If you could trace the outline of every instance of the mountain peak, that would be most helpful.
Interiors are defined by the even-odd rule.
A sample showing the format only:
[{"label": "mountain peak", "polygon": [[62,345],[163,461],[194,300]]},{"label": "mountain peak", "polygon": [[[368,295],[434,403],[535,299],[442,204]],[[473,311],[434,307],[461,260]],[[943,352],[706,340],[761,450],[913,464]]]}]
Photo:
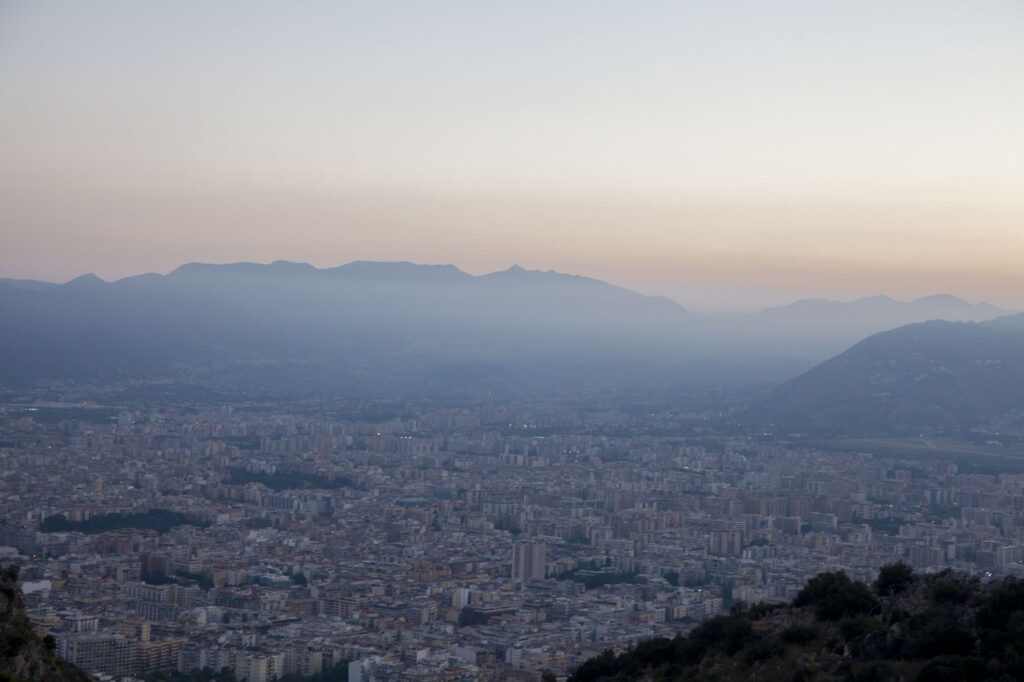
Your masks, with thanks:
[{"label": "mountain peak", "polygon": [[599,281],[587,277],[559,272],[553,269],[544,270],[523,268],[517,264],[515,264],[504,270],[492,272],[481,276],[487,278],[505,279],[514,278],[528,280],[554,279],[555,278],[563,279]]},{"label": "mountain peak", "polygon": [[276,273],[287,274],[311,274],[317,272],[317,269],[309,263],[284,260],[275,260],[265,267],[269,270]]},{"label": "mountain peak", "polygon": [[958,297],[948,294],[936,294],[919,298],[910,302],[914,304],[931,304],[954,305],[965,305],[970,306],[970,303]]},{"label": "mountain peak", "polygon": [[419,281],[452,281],[464,279],[470,276],[452,264],[420,264],[408,261],[371,261],[359,260],[321,271],[331,276],[355,279],[369,279]]},{"label": "mountain peak", "polygon": [[277,260],[267,264],[246,261],[221,264],[212,264],[197,262],[193,262],[182,265],[171,272],[168,276],[216,275],[221,274],[278,275],[301,275],[314,274],[318,270],[308,263]]},{"label": "mountain peak", "polygon": [[100,286],[106,284],[106,282],[93,273],[86,273],[69,281],[63,286],[75,288],[80,288]]},{"label": "mountain peak", "polygon": [[253,263],[214,264],[199,262],[190,262],[181,265],[171,271],[167,276],[172,277],[205,274],[212,274],[220,269],[224,269],[240,265],[257,265]]}]

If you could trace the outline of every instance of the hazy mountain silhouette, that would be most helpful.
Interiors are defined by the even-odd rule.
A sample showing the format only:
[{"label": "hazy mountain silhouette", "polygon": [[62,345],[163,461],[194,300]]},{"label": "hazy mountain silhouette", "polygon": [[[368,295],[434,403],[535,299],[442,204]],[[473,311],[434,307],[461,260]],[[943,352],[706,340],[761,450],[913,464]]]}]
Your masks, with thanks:
[{"label": "hazy mountain silhouette", "polygon": [[817,299],[800,300],[785,306],[769,308],[754,314],[721,318],[714,322],[711,335],[722,339],[722,344],[738,353],[785,357],[804,362],[801,371],[839,353],[868,336],[909,324],[931,320],[962,321],[985,321],[1011,312],[987,303],[972,304],[951,295],[935,295],[908,302],[898,301],[886,296],[876,296],[845,302]]},{"label": "hazy mountain silhouette", "polygon": [[669,300],[644,295],[589,278],[515,268],[477,278],[451,266],[359,262],[321,270],[307,264],[278,261],[270,264],[236,263],[225,265],[185,264],[166,276],[147,274],[108,283],[88,274],[62,285],[40,286],[0,281],[0,378],[8,381],[69,377],[109,377],[167,373],[177,365],[199,362],[267,362],[300,360],[347,367],[370,367],[393,374],[464,365],[606,365],[608,373],[625,372],[611,363],[634,363],[638,353],[648,365],[678,364],[680,333],[690,314]]},{"label": "hazy mountain silhouette", "polygon": [[[309,363],[359,372],[363,380],[446,382],[454,377],[536,382],[584,381],[590,384],[662,382],[777,381],[791,377],[875,331],[922,319],[985,319],[1003,311],[989,305],[974,306],[953,297],[933,297],[903,304],[883,297],[847,303],[806,301],[748,316],[727,318],[694,315],[667,298],[648,296],[592,278],[518,267],[475,277],[451,265],[358,261],[322,270],[305,263],[276,261],[272,263],[185,264],[166,275],[144,274],[108,283],[90,274],[60,285],[22,280],[0,280],[0,379],[7,382],[45,378],[103,378],[164,375],[198,363],[218,363],[221,372],[237,371],[237,364]],[[326,374],[308,372],[326,382]]]},{"label": "hazy mountain silhouette", "polygon": [[758,417],[786,430],[863,434],[917,433],[923,430],[956,433],[973,426],[989,424],[994,418],[1021,427],[1024,414],[1024,315],[1018,314],[980,323],[933,321],[915,324],[871,336],[842,353],[777,388]]}]

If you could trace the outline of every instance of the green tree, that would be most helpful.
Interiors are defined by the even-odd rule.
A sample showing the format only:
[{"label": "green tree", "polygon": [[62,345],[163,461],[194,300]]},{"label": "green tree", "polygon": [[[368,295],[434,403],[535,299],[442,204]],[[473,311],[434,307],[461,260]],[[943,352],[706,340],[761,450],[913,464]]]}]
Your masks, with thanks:
[{"label": "green tree", "polygon": [[912,583],[914,578],[912,569],[908,565],[901,561],[884,566],[880,569],[879,574],[873,585],[876,593],[885,596],[892,596],[900,593],[906,590]]},{"label": "green tree", "polygon": [[797,607],[811,606],[818,620],[837,621],[848,616],[872,612],[879,605],[865,583],[851,581],[844,571],[834,572],[826,572],[812,578],[792,602]]}]

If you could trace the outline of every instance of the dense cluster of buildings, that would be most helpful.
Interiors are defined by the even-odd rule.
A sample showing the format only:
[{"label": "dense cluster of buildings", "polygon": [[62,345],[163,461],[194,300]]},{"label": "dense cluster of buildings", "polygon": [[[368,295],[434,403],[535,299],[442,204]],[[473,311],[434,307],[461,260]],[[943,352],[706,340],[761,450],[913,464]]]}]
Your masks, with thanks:
[{"label": "dense cluster of buildings", "polygon": [[[352,680],[538,680],[545,674],[563,677],[585,658],[653,636],[675,634],[736,604],[788,600],[815,573],[842,568],[855,579],[872,580],[881,566],[901,559],[919,570],[958,569],[985,576],[1024,575],[1024,475],[965,475],[944,459],[920,461],[799,449],[744,436],[712,438],[665,428],[668,416],[490,406],[420,413],[381,421],[341,419],[325,409],[293,412],[248,404],[211,408],[191,405],[92,411],[78,404],[0,407],[0,561],[19,564],[30,615],[40,633],[54,635],[59,655],[96,674],[127,680],[160,670],[228,669],[249,682],[308,676],[345,665]],[[145,527],[155,508],[174,516],[170,527]]]}]

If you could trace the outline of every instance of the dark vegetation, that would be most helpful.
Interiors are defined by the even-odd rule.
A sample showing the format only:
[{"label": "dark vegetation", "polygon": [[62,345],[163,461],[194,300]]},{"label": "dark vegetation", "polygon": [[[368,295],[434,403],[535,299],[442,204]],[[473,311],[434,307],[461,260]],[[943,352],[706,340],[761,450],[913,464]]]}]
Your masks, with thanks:
[{"label": "dark vegetation", "polygon": [[195,581],[201,589],[209,589],[214,586],[213,577],[207,572],[196,573],[180,570],[175,572],[175,575],[188,581]]},{"label": "dark vegetation", "polygon": [[813,680],[939,682],[994,680],[998,682],[1024,679],[1024,581],[1012,578],[986,584],[973,577],[949,571],[933,575],[915,575],[908,566],[901,563],[884,567],[872,587],[849,579],[843,572],[822,574],[812,579],[790,604],[778,606],[757,605],[706,621],[685,636],[648,640],[618,655],[608,651],[581,664],[569,682],[588,682],[638,680],[774,680],[790,682]]},{"label": "dark vegetation", "polygon": [[155,572],[143,570],[140,575],[142,581],[149,585],[155,585],[173,584],[178,582],[175,578],[162,572]]},{"label": "dark vegetation", "polygon": [[894,536],[898,536],[900,527],[905,522],[894,519],[864,519],[858,520],[858,523],[862,523],[869,526],[873,531],[884,532]]},{"label": "dark vegetation", "polygon": [[178,583],[191,581],[197,583],[200,588],[205,590],[213,587],[214,585],[212,576],[208,572],[198,573],[194,573],[182,570],[175,571],[174,577],[162,572],[155,572],[143,570],[140,576],[143,582],[150,585],[157,585]]},{"label": "dark vegetation", "polygon": [[640,575],[632,572],[606,572],[582,571],[578,570],[566,571],[556,576],[556,580],[569,580],[583,584],[586,590],[595,589],[604,585],[624,584],[634,584],[640,581]]},{"label": "dark vegetation", "polygon": [[356,487],[351,479],[345,476],[330,478],[321,475],[296,471],[267,473],[251,472],[244,469],[230,468],[228,483],[237,485],[251,483],[260,483],[275,491],[309,488],[326,489],[336,489],[346,487]]},{"label": "dark vegetation", "polygon": [[866,585],[860,582],[853,582],[843,571],[835,573],[823,573],[811,579],[792,602],[795,607],[812,607],[817,620],[825,621],[837,621],[844,618],[871,612],[878,608],[878,603]]},{"label": "dark vegetation", "polygon": [[471,607],[463,607],[459,613],[459,626],[488,625],[492,617],[508,613],[512,613],[514,609],[505,609],[498,612],[488,610],[488,611],[479,610]]},{"label": "dark vegetation", "polygon": [[83,521],[72,521],[59,514],[48,517],[42,521],[39,529],[43,532],[79,532],[87,534],[96,534],[125,528],[155,530],[161,534],[177,526],[185,525],[205,526],[209,524],[190,517],[185,514],[164,509],[152,509],[145,512],[133,513],[114,513],[98,515]]}]

